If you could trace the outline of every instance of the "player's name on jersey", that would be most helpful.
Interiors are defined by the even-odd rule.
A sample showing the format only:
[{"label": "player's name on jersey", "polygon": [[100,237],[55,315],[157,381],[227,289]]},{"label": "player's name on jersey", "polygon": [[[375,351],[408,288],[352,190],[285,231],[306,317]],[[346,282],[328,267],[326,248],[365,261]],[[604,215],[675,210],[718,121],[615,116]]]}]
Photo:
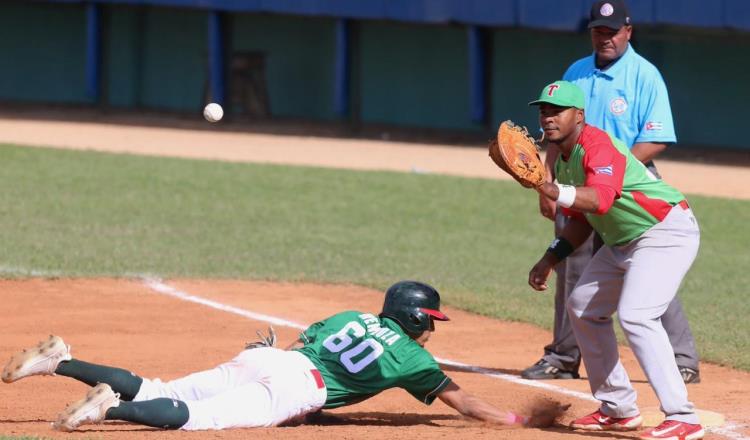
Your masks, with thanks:
[{"label": "player's name on jersey", "polygon": [[367,333],[380,340],[387,345],[390,346],[401,338],[401,335],[387,328],[380,326],[380,320],[375,316],[369,313],[365,313],[358,316],[362,319],[367,326]]}]

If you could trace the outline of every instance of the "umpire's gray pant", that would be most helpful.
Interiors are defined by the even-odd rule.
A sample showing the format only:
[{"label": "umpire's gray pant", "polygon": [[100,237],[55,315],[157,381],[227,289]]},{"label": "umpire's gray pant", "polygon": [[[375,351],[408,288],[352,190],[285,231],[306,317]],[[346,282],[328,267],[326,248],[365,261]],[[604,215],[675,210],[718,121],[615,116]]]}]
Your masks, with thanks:
[{"label": "umpire's gray pant", "polygon": [[[543,358],[552,365],[563,370],[578,372],[581,360],[580,351],[574,335],[566,309],[566,301],[592,257],[603,244],[597,234],[593,233],[585,243],[556,267],[555,315],[554,320],[553,341],[544,348],[545,353]],[[699,359],[692,334],[680,300],[676,295],[661,318],[662,324],[666,331],[675,354],[675,359],[679,367],[688,367],[698,371],[699,367]],[[558,212],[555,222],[555,236],[559,235],[569,219]]]}]

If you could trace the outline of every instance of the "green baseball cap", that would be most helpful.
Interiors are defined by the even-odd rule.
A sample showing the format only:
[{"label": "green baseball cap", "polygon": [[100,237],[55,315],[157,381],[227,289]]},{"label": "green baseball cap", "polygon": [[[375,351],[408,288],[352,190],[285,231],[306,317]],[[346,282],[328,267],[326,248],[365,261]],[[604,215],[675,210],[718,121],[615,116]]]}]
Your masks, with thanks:
[{"label": "green baseball cap", "polygon": [[529,105],[539,105],[543,103],[547,103],[562,107],[574,107],[583,110],[585,106],[585,101],[583,91],[576,85],[567,81],[556,81],[544,87],[538,99],[529,103]]}]

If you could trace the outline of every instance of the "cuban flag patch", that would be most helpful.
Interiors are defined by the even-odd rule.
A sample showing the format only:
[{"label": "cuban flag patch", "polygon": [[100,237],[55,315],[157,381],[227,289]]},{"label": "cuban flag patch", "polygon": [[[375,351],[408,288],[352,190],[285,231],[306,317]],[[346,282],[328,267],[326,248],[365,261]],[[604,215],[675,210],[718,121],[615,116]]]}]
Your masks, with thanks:
[{"label": "cuban flag patch", "polygon": [[594,173],[597,174],[602,174],[610,176],[614,175],[613,174],[613,168],[612,164],[607,166],[598,167],[594,167]]},{"label": "cuban flag patch", "polygon": [[645,126],[645,129],[649,131],[661,131],[663,128],[663,124],[662,122],[654,121],[648,121]]}]

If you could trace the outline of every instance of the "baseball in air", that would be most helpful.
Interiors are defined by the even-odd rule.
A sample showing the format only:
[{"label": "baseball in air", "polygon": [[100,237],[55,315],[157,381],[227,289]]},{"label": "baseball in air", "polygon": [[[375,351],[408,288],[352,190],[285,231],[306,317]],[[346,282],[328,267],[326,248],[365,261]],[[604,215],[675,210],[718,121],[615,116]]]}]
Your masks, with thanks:
[{"label": "baseball in air", "polygon": [[203,114],[205,119],[210,122],[216,122],[222,119],[223,115],[223,109],[220,104],[214,103],[209,103],[204,107]]}]

